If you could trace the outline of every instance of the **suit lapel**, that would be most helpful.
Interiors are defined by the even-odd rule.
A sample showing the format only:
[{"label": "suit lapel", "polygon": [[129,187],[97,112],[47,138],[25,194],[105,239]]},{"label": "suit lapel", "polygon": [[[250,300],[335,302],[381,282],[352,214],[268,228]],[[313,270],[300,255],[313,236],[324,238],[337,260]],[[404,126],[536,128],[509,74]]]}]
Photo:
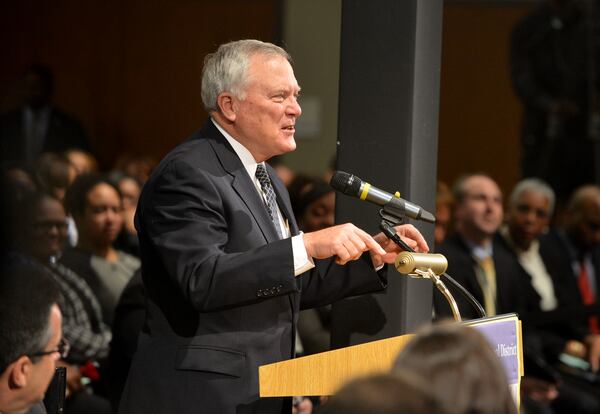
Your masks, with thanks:
[{"label": "suit lapel", "polygon": [[254,184],[250,178],[240,159],[225,138],[209,119],[206,123],[203,129],[204,135],[210,138],[210,142],[224,169],[233,177],[232,182],[232,187],[246,206],[258,225],[265,239],[269,243],[279,239],[275,228],[271,220],[264,203]]}]

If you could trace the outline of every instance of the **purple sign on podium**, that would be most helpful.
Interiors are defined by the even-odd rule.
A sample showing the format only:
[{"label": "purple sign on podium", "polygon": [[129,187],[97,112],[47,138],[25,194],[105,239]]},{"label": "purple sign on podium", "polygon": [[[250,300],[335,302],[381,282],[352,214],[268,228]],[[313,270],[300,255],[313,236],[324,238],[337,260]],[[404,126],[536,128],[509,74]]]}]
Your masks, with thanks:
[{"label": "purple sign on podium", "polygon": [[486,323],[475,324],[471,326],[484,335],[500,359],[504,367],[510,384],[517,384],[520,377],[519,360],[518,356],[519,350],[519,342],[517,330],[517,322],[514,320],[505,320]]}]

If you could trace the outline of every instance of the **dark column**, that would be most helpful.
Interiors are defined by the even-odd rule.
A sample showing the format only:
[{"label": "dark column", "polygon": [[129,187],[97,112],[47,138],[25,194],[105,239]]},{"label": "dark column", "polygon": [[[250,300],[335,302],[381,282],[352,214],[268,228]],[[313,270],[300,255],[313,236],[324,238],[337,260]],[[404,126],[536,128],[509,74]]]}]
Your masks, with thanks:
[{"label": "dark column", "polygon": [[[400,191],[402,196],[434,213],[437,169],[437,137],[441,48],[442,0],[343,0],[341,44],[338,153],[338,169],[352,173],[376,186],[391,192]],[[334,305],[332,341],[334,348],[399,335],[411,331],[431,318],[431,283],[426,280],[414,280],[398,274],[392,266],[389,270],[389,286],[386,293],[345,300]],[[350,221],[372,233],[379,231],[378,207],[343,195],[337,195],[336,217],[339,223]],[[433,247],[433,224],[412,222],[425,236],[430,246]]]}]

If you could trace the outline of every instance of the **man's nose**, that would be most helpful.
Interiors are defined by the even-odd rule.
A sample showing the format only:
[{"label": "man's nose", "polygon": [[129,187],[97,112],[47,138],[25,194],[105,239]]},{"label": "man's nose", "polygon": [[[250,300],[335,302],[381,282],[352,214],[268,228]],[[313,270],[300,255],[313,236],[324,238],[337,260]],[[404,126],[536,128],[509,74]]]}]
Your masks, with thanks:
[{"label": "man's nose", "polygon": [[287,107],[287,111],[285,112],[289,115],[292,115],[296,117],[296,118],[300,116],[302,112],[302,110],[297,98],[293,98],[290,103]]}]

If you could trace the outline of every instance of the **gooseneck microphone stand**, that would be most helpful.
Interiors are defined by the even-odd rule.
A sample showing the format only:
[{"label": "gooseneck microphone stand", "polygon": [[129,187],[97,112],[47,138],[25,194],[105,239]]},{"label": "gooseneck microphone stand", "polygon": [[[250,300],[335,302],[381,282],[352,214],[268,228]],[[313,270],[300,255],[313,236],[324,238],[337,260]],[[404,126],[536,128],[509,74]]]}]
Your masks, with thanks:
[{"label": "gooseneck microphone stand", "polygon": [[[402,224],[406,221],[406,217],[400,206],[396,203],[387,203],[379,212],[381,217],[380,228],[385,235],[396,244],[403,249],[409,252],[416,253],[413,249],[405,243],[397,233],[393,226]],[[485,318],[486,314],[481,304],[458,282],[445,272],[442,275],[445,280],[458,290],[461,294],[475,309],[480,318]],[[430,271],[423,274],[419,273],[422,277],[430,278],[436,286],[446,298],[449,302],[455,319],[460,320],[460,316],[454,300],[452,296],[440,279],[434,272]]]}]

